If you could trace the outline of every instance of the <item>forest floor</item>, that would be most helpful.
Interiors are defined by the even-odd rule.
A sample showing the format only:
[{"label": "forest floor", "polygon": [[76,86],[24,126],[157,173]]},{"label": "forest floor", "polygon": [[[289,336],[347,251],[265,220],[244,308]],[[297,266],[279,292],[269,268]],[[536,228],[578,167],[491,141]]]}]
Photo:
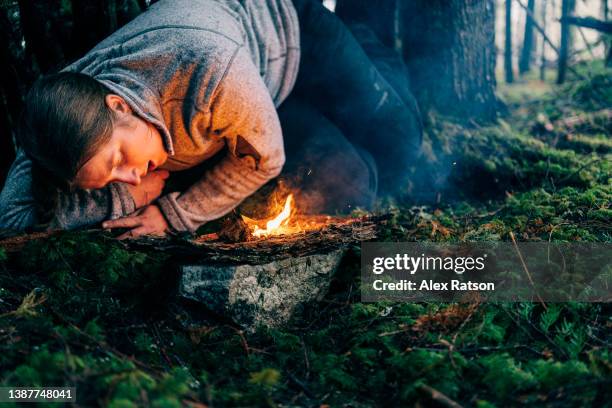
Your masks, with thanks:
[{"label": "forest floor", "polygon": [[[360,303],[359,298],[359,246],[352,247],[324,301],[307,308],[301,316],[283,329],[260,329],[250,335],[183,304],[164,291],[176,276],[165,268],[166,254],[129,251],[105,234],[83,236],[76,230],[29,243],[21,252],[10,254],[0,249],[0,386],[77,386],[78,405],[119,407],[228,406],[398,406],[402,405],[502,407],[509,406],[605,406],[612,401],[612,307],[604,303],[550,303],[547,308],[535,303]],[[521,240],[612,242],[611,122],[606,112],[612,105],[612,71],[589,65],[585,80],[575,80],[559,87],[532,80],[499,89],[509,111],[492,126],[462,126],[434,115],[427,119],[427,158],[442,169],[435,177],[442,192],[436,205],[399,207],[378,241],[508,241],[510,231]]]}]

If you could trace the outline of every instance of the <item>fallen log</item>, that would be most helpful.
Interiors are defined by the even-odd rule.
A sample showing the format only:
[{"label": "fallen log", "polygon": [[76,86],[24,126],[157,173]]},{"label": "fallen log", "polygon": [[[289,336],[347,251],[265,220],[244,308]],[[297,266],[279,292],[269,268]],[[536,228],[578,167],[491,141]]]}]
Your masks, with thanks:
[{"label": "fallen log", "polygon": [[146,250],[167,251],[191,262],[200,261],[219,263],[242,263],[259,264],[282,258],[308,256],[308,255],[324,253],[359,242],[374,239],[378,230],[390,217],[389,215],[372,217],[348,218],[336,218],[324,216],[303,217],[311,222],[320,224],[319,228],[291,234],[259,238],[243,242],[227,242],[219,239],[217,232],[189,239],[144,237],[137,239],[124,241],[129,248]]},{"label": "fallen log", "polygon": [[[169,235],[165,237],[143,236],[137,238],[118,241],[128,249],[167,251],[173,255],[198,259],[212,256],[214,260],[224,260],[224,253],[230,260],[240,258],[246,260],[259,260],[263,257],[280,255],[295,256],[308,254],[335,248],[339,245],[353,243],[375,238],[376,229],[390,219],[390,214],[376,216],[368,216],[356,218],[347,218],[324,216],[315,216],[301,217],[311,223],[318,224],[320,227],[288,235],[281,235],[241,242],[230,242],[220,238],[218,232],[199,236],[185,234]],[[59,230],[25,233],[12,230],[0,230],[0,247],[9,253],[20,251],[29,242],[68,232]],[[79,231],[85,240],[88,236],[104,237],[110,239],[123,233],[123,229],[110,232],[97,228]]]}]

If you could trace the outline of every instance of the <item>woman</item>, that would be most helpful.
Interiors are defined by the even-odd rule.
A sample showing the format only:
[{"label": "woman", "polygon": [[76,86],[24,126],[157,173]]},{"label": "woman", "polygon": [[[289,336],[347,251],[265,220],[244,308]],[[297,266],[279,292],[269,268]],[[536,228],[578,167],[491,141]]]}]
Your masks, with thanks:
[{"label": "woman", "polygon": [[[105,221],[102,227],[131,229],[119,238],[150,234],[162,235],[170,231],[195,231],[198,227],[225,214],[282,171],[297,182],[312,211],[346,210],[356,206],[370,206],[378,192],[395,194],[407,181],[407,169],[420,149],[421,133],[418,112],[397,56],[386,51],[372,61],[356,38],[380,54],[382,47],[371,33],[356,23],[352,31],[316,0],[264,0],[253,2],[234,0],[161,0],[60,73],[38,80],[28,95],[18,139],[19,151],[0,197],[0,227],[22,229],[41,222],[32,184],[44,182],[39,173],[63,187],[53,202],[50,228],[70,229]],[[184,190],[164,193],[164,185],[169,173],[199,173]]]}]

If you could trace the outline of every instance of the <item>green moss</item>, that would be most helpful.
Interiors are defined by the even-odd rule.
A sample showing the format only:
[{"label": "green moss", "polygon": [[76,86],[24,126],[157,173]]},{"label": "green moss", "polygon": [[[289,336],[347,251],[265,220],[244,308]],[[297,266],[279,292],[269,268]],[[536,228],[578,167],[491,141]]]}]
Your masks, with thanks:
[{"label": "green moss", "polygon": [[[423,303],[359,303],[358,256],[349,256],[324,302],[306,307],[302,317],[283,329],[264,329],[248,335],[169,296],[174,271],[166,254],[150,251],[130,251],[103,233],[68,232],[30,243],[18,254],[8,254],[0,248],[0,376],[2,385],[76,385],[79,405],[179,407],[190,401],[211,406],[374,406],[383,401],[390,406],[426,405],[431,401],[426,391],[430,386],[466,406],[595,406],[611,399],[609,304],[547,304],[522,303],[466,305]],[[523,103],[510,95],[510,115],[494,126],[468,128],[432,116],[428,127],[429,165],[441,175],[438,185],[422,177],[441,191],[440,201],[431,206],[400,205],[378,240],[397,241],[431,240],[448,242],[508,240],[510,231],[520,240],[583,241],[611,242],[612,189],[609,141],[600,134],[580,133],[574,140],[559,144],[531,132],[538,113],[551,120],[604,108],[610,100],[609,78],[597,70],[591,82],[569,83],[560,89],[544,86],[536,97],[527,94],[528,85],[517,91]]]}]

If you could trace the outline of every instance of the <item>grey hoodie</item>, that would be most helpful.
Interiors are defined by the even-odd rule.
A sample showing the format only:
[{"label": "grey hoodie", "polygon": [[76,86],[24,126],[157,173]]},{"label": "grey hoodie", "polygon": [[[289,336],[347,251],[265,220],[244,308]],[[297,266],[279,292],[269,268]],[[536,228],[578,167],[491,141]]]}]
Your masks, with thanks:
[{"label": "grey hoodie", "polygon": [[[126,100],[136,114],[155,125],[159,130],[170,158],[161,168],[173,171],[190,168],[209,158],[225,147],[228,155],[186,190],[173,192],[159,198],[156,202],[175,231],[195,231],[200,225],[224,215],[281,171],[285,159],[281,129],[275,108],[287,97],[295,82],[299,63],[299,31],[297,15],[290,0],[162,0],[131,22],[104,40],[82,58],[64,70],[89,74]],[[61,196],[51,228],[71,229],[127,215],[135,210],[132,198],[124,183],[112,183],[99,190],[83,190]],[[0,228],[23,229],[37,222],[31,190],[31,162],[20,149],[0,195]]]}]

